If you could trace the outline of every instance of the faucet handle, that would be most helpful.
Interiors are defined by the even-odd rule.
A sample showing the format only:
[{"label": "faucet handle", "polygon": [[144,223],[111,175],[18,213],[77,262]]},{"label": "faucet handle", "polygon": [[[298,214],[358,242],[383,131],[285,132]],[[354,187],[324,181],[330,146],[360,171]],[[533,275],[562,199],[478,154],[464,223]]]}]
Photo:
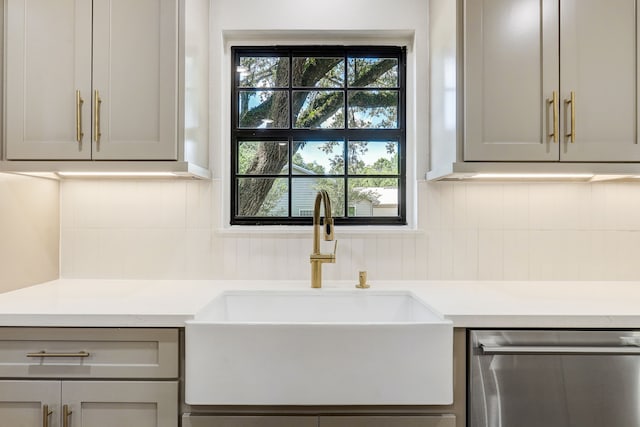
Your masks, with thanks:
[{"label": "faucet handle", "polygon": [[333,255],[335,259],[337,248],[338,240],[336,239],[334,242],[334,246]]}]

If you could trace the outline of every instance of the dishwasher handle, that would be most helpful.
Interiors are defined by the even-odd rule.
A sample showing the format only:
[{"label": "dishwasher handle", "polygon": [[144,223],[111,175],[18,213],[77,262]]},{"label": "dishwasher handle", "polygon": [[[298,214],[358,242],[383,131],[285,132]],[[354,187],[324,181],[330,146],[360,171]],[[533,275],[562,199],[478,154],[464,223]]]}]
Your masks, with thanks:
[{"label": "dishwasher handle", "polygon": [[537,346],[512,346],[490,345],[480,344],[480,348],[483,354],[488,355],[640,355],[640,347],[624,346],[555,346]]}]

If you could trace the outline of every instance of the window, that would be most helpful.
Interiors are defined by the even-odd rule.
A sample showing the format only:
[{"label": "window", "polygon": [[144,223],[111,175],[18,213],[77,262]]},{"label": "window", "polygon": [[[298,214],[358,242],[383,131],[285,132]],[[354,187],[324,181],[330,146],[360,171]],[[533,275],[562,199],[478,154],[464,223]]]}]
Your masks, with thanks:
[{"label": "window", "polygon": [[316,192],[322,188],[329,192],[336,224],[371,224],[406,225],[405,92],[405,49],[401,47],[278,46],[274,47],[236,47],[232,49],[233,65],[231,180],[231,224],[310,224]]}]

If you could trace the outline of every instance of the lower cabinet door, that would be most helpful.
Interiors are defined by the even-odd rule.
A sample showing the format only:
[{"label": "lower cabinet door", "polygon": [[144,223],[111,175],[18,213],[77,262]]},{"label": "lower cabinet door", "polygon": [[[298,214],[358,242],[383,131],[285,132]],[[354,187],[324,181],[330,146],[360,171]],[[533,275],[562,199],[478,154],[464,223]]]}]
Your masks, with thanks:
[{"label": "lower cabinet door", "polygon": [[319,421],[319,427],[456,427],[456,419],[454,415],[445,414],[447,415],[402,416],[320,416]]},{"label": "lower cabinet door", "polygon": [[0,426],[15,427],[37,427],[42,426],[59,427],[61,382],[57,381],[0,381]]},{"label": "lower cabinet door", "polygon": [[183,418],[182,427],[317,427],[317,416],[202,416],[186,414]]},{"label": "lower cabinet door", "polygon": [[179,418],[178,413],[178,385],[176,381],[63,381],[62,386],[62,418],[67,420],[69,427],[112,427],[116,426],[139,427],[177,427]]}]

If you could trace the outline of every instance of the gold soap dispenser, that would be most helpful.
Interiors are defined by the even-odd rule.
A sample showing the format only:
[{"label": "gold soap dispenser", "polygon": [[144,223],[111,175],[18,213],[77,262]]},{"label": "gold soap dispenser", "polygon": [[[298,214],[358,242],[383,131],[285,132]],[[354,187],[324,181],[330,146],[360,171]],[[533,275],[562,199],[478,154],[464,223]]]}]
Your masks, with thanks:
[{"label": "gold soap dispenser", "polygon": [[367,282],[367,272],[365,271],[360,271],[359,274],[359,282],[355,287],[361,289],[365,289],[370,288],[370,286]]}]

